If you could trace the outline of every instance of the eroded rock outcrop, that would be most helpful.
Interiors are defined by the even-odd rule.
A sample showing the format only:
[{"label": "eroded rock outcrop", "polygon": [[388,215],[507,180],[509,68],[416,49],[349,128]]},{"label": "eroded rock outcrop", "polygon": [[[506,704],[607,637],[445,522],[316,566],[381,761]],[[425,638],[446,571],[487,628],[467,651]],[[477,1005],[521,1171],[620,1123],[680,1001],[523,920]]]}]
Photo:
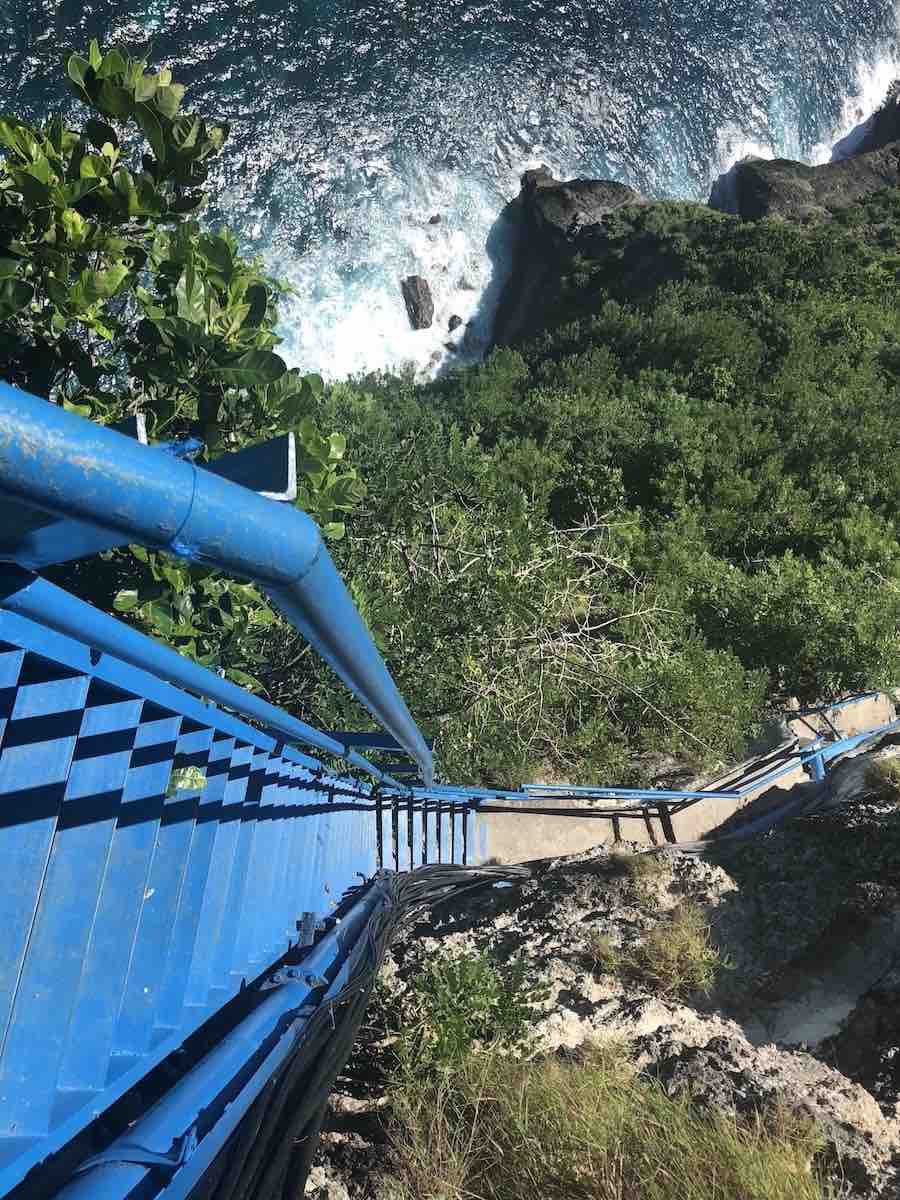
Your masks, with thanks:
[{"label": "eroded rock outcrop", "polygon": [[895,80],[891,86],[883,105],[871,118],[867,128],[856,148],[857,154],[879,149],[900,138],[900,80]]},{"label": "eroded rock outcrop", "polygon": [[522,176],[520,195],[505,209],[502,220],[514,224],[513,261],[510,275],[502,291],[494,323],[492,345],[510,345],[539,325],[547,282],[557,279],[576,252],[588,255],[605,239],[605,220],[619,208],[648,202],[630,186],[615,181],[578,179],[565,182],[557,181],[546,167],[528,171]]},{"label": "eroded rock outcrop", "polygon": [[784,159],[769,160],[750,158],[742,160],[730,172],[728,189],[715,188],[710,199],[711,207],[733,212],[745,219],[771,218],[799,222],[829,217],[834,212],[849,207],[882,188],[900,184],[900,142],[894,141],[877,149],[836,162],[815,166]]},{"label": "eroded rock outcrop", "polygon": [[859,1195],[880,1194],[891,1179],[891,1160],[897,1148],[897,1125],[886,1120],[868,1091],[805,1052],[783,1050],[773,1045],[754,1047],[739,1035],[715,1036],[701,1046],[684,1046],[678,1041],[656,1035],[639,1039],[634,1048],[645,1071],[658,1081],[670,1097],[689,1096],[694,1104],[709,1109],[735,1113],[740,1116],[772,1115],[784,1107],[815,1122],[824,1140],[823,1161]]}]

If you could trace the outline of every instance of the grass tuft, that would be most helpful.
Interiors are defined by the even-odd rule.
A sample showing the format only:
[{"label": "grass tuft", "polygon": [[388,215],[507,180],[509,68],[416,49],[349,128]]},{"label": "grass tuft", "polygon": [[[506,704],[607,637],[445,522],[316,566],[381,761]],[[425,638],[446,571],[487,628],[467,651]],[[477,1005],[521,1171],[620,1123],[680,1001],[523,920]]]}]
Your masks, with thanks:
[{"label": "grass tuft", "polygon": [[515,1200],[536,1195],[548,1200],[822,1200],[829,1195],[812,1170],[812,1160],[821,1143],[812,1125],[795,1120],[738,1122],[733,1116],[703,1114],[684,1099],[669,1099],[657,1084],[637,1078],[623,1054],[604,1046],[577,1062],[550,1060],[521,1065],[498,1050],[467,1056],[451,1074],[400,1083],[390,1096],[395,1120],[393,1140],[401,1165],[395,1200]]},{"label": "grass tuft", "polygon": [[666,871],[666,864],[661,856],[647,852],[629,853],[614,850],[609,859],[609,870],[614,876],[625,877],[634,881],[656,879],[660,878]]},{"label": "grass tuft", "polygon": [[699,905],[688,902],[679,906],[664,920],[648,933],[641,943],[633,947],[618,947],[605,935],[596,934],[589,940],[588,951],[597,971],[621,976],[625,982],[639,985],[659,994],[685,996],[697,993],[708,994],[715,984],[719,974],[727,965],[717,949],[711,944],[709,926]]},{"label": "grass tuft", "polygon": [[889,802],[900,806],[900,756],[893,756],[875,760],[867,767],[865,776],[866,782],[872,793],[879,800]]}]

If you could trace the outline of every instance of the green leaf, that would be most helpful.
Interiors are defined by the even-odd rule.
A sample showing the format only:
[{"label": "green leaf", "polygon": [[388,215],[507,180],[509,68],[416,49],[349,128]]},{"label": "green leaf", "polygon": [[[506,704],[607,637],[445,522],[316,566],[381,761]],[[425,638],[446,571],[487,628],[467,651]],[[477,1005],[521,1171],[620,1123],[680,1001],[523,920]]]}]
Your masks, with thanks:
[{"label": "green leaf", "polygon": [[46,135],[56,154],[62,154],[64,130],[62,119],[57,113],[48,123],[46,127]]},{"label": "green leaf", "polygon": [[323,536],[328,539],[334,541],[340,540],[344,537],[346,528],[344,522],[329,522],[323,526],[322,531]]},{"label": "green leaf", "polygon": [[225,674],[231,680],[252,692],[258,692],[264,690],[261,681],[246,672],[236,668],[226,668]]},{"label": "green leaf", "polygon": [[175,118],[186,90],[183,85],[175,84],[169,84],[159,88],[156,95],[156,106],[166,117]]},{"label": "green leaf", "polygon": [[92,286],[97,292],[99,298],[107,299],[112,297],[119,289],[130,273],[128,266],[124,264],[119,264],[108,267],[104,270],[90,273]]},{"label": "green leaf", "polygon": [[89,46],[89,63],[96,73],[103,63],[103,56],[96,39],[91,39]]},{"label": "green leaf", "polygon": [[195,148],[202,123],[197,116],[182,116],[173,122],[171,130],[172,141],[179,153]]},{"label": "green leaf", "polygon": [[0,117],[0,143],[17,153],[22,159],[30,161],[40,147],[40,141],[35,130],[13,117]]},{"label": "green leaf", "polygon": [[215,375],[228,385],[240,388],[254,387],[273,382],[285,373],[286,366],[283,360],[277,355],[270,352],[253,350],[244,353],[223,364],[217,364],[213,369]]},{"label": "green leaf", "polygon": [[210,264],[227,277],[231,274],[233,267],[233,258],[232,251],[226,239],[220,235],[208,235],[201,238],[199,244],[202,254],[206,257]]},{"label": "green leaf", "polygon": [[19,261],[6,258],[0,258],[0,280],[10,278],[14,278],[18,276]]},{"label": "green leaf", "polygon": [[117,148],[119,143],[117,135],[114,129],[107,123],[91,118],[85,124],[84,131],[88,139],[97,150],[101,150],[104,144],[108,142]]},{"label": "green leaf", "polygon": [[266,316],[268,305],[268,292],[263,284],[255,284],[249,288],[246,294],[246,300],[249,305],[249,312],[246,318],[246,325],[253,327],[259,326]]},{"label": "green leaf", "polygon": [[91,415],[91,406],[84,404],[78,404],[64,399],[63,406],[65,410],[79,416],[90,419]]},{"label": "green leaf", "polygon": [[137,121],[144,133],[158,162],[164,165],[166,157],[166,147],[162,127],[157,116],[147,104],[138,104],[135,109],[134,114]]},{"label": "green leaf", "polygon": [[12,278],[0,279],[0,320],[7,319],[23,309],[30,303],[34,295],[34,289],[32,285],[20,280]]},{"label": "green leaf", "polygon": [[100,86],[98,101],[100,109],[109,115],[121,118],[125,118],[132,115],[134,104],[133,98],[124,88],[108,79],[104,79]]},{"label": "green leaf", "polygon": [[205,325],[206,321],[205,304],[205,291],[202,280],[197,276],[192,265],[188,265],[180,277],[175,291],[178,316],[194,324]]},{"label": "green leaf", "polygon": [[115,76],[124,76],[128,68],[128,64],[124,55],[118,49],[113,49],[106,54],[100,67],[95,69],[97,73],[98,78],[109,78]]},{"label": "green leaf", "polygon": [[89,62],[77,54],[71,54],[66,61],[66,71],[69,79],[84,90],[84,85],[87,72],[90,66]]},{"label": "green leaf", "polygon": [[136,589],[125,589],[119,591],[116,595],[113,601],[113,606],[116,611],[122,612],[126,612],[136,608],[139,603],[139,596]]},{"label": "green leaf", "polygon": [[304,377],[304,384],[315,399],[319,399],[322,395],[324,391],[324,382],[321,376],[312,372]]},{"label": "green leaf", "polygon": [[61,190],[62,196],[65,202],[65,206],[71,207],[78,203],[84,196],[97,189],[99,182],[97,179],[81,179],[72,183],[66,183]]},{"label": "green leaf", "polygon": [[138,81],[135,88],[135,100],[139,102],[151,101],[156,94],[158,86],[158,81],[155,76],[148,74],[144,74]]},{"label": "green leaf", "polygon": [[146,606],[145,611],[147,620],[154,630],[167,636],[173,632],[175,625],[170,606],[158,601],[154,601]]},{"label": "green leaf", "polygon": [[96,180],[107,178],[109,174],[109,164],[101,155],[85,155],[81,160],[79,167],[80,179],[85,180],[89,179]]},{"label": "green leaf", "polygon": [[74,246],[81,246],[87,238],[89,227],[81,215],[76,209],[66,208],[61,215],[61,222],[68,242]]},{"label": "green leaf", "polygon": [[176,796],[178,792],[183,790],[196,791],[206,789],[208,782],[204,770],[201,766],[191,765],[193,766],[173,767],[170,776],[166,792],[167,797],[171,798]]},{"label": "green leaf", "polygon": [[329,440],[331,460],[341,460],[344,456],[346,451],[347,441],[345,436],[339,432],[331,433]]}]

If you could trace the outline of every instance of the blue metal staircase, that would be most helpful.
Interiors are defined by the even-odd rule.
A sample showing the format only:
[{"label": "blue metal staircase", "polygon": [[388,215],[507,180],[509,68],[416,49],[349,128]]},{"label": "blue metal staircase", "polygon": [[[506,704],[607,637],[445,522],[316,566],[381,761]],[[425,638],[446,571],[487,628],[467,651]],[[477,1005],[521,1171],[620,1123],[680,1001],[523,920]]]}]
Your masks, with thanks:
[{"label": "blue metal staircase", "polygon": [[[215,563],[257,579],[382,724],[384,745],[409,756],[415,775],[430,781],[431,758],[307,516],[210,473],[0,384],[0,567],[0,980],[0,1196],[10,1193],[30,1172],[103,1113],[244,989],[265,979],[288,951],[313,941],[347,890],[383,867],[404,870],[427,861],[464,861],[462,806],[413,801],[411,789],[352,749],[353,734],[332,736],[312,728],[69,595],[31,572],[51,561],[132,541]],[[337,769],[339,758],[357,771],[351,778]]]}]

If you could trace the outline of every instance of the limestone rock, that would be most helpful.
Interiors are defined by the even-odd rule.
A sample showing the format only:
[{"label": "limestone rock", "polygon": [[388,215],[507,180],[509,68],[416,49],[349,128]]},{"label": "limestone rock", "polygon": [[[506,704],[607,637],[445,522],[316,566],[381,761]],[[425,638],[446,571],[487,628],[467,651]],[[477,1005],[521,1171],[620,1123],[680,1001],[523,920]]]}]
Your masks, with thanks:
[{"label": "limestone rock", "polygon": [[453,332],[463,324],[462,318],[455,314],[449,318],[448,327],[449,332]]},{"label": "limestone rock", "polygon": [[[753,1047],[739,1035],[713,1037],[703,1046],[682,1047],[677,1043],[656,1042],[656,1059],[645,1069],[658,1081],[669,1096],[689,1095],[694,1103],[702,1107],[749,1116],[785,1106],[816,1123],[826,1139],[822,1162],[851,1185],[858,1194],[869,1195],[880,1190],[888,1178],[892,1154],[896,1151],[895,1133],[867,1091],[807,1053],[782,1050],[774,1046]],[[648,1044],[639,1047],[647,1057]]]},{"label": "limestone rock", "polygon": [[404,279],[401,284],[403,296],[412,329],[419,330],[428,328],[432,325],[434,314],[434,305],[429,283],[422,277],[415,274]]}]

